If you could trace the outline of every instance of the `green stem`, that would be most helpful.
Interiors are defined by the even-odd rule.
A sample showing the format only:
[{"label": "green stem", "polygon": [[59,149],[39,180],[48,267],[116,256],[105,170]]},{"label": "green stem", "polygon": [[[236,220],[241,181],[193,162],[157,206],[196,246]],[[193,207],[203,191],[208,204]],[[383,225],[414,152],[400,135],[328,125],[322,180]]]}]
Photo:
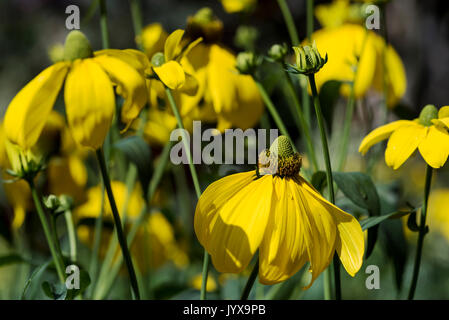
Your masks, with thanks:
[{"label": "green stem", "polygon": [[307,0],[306,10],[307,18],[306,16],[307,24],[307,37],[309,42],[311,42],[311,36],[313,32],[314,26],[314,19],[313,15],[314,7],[314,0]]},{"label": "green stem", "polygon": [[426,171],[426,177],[424,191],[424,196],[420,219],[419,232],[416,253],[414,264],[413,273],[410,290],[409,289],[408,299],[411,300],[413,299],[418,279],[420,267],[422,252],[424,237],[428,231],[426,225],[426,218],[427,214],[428,200],[430,192],[433,169],[427,164]]},{"label": "green stem", "polygon": [[[326,170],[326,176],[328,188],[329,195],[329,199],[331,203],[335,204],[335,196],[334,191],[332,171],[327,137],[324,123],[324,119],[321,108],[318,94],[315,81],[314,74],[310,74],[309,77],[309,81],[312,93],[316,115],[320,132],[320,135],[322,144]],[[334,253],[334,270],[335,292],[335,299],[340,301],[341,297],[340,270],[340,263],[337,256]],[[330,277],[326,278],[330,280]]]},{"label": "green stem", "polygon": [[259,81],[255,80],[257,86],[262,98],[276,125],[280,131],[282,135],[286,136],[290,141],[294,151],[297,152],[296,147],[291,138],[281,118],[276,109],[276,108],[270,98],[262,84]]},{"label": "green stem", "polygon": [[[172,111],[176,118],[178,127],[182,130],[182,139],[189,163],[189,167],[192,177],[196,194],[198,199],[199,199],[201,195],[201,191],[195,167],[194,167],[190,150],[190,146],[187,139],[185,131],[179,111],[170,89],[167,86],[165,89]],[[209,255],[205,249],[204,252],[203,264],[202,275],[202,280],[200,296],[201,301],[206,299],[206,292],[208,276],[209,264]]]},{"label": "green stem", "polygon": [[251,290],[257,277],[259,269],[259,259],[258,257],[255,265],[248,279],[244,289],[241,296],[241,300],[247,300]]},{"label": "green stem", "polygon": [[[146,203],[136,220],[132,225],[127,237],[127,242],[132,246],[135,237],[147,213],[148,206],[147,203],[150,203],[163,175],[164,170],[168,161],[172,143],[168,142],[165,146],[160,157],[150,182],[146,199],[147,199]],[[101,299],[106,296],[110,289],[115,278],[120,270],[123,260],[122,256],[119,256],[114,264],[109,268],[107,270],[106,276],[100,277],[102,281],[99,283],[99,287],[93,298],[97,300]],[[108,262],[108,266],[112,265]]]},{"label": "green stem", "polygon": [[108,26],[107,17],[107,13],[106,0],[100,0],[100,22],[102,41],[102,45],[103,49],[108,49],[110,46],[109,37]]},{"label": "green stem", "polygon": [[297,114],[301,127],[300,129],[304,137],[305,137],[307,149],[313,166],[315,171],[318,171],[319,168],[316,156],[314,150],[312,141],[310,133],[310,128],[307,123],[303,113],[301,107],[298,96],[296,95],[296,91],[290,76],[287,71],[284,70],[285,76],[287,80],[288,87],[289,89],[295,105]]},{"label": "green stem", "polygon": [[120,216],[118,212],[115,200],[113,194],[108,173],[104,156],[102,149],[98,149],[96,152],[97,158],[100,168],[103,180],[108,197],[116,228],[117,236],[119,241],[123,256],[125,260],[131,283],[131,286],[136,299],[140,300],[140,296],[135,272],[129,251],[123,231]]},{"label": "green stem", "polygon": [[142,51],[143,50],[142,43],[141,35],[143,26],[142,19],[140,1],[138,0],[130,0],[130,7],[133,25],[135,35],[138,48]]},{"label": "green stem", "polygon": [[287,4],[285,0],[278,0],[278,4],[282,13],[285,22],[288,30],[289,35],[291,39],[293,45],[296,45],[300,43],[296,27],[291,13]]},{"label": "green stem", "polygon": [[41,199],[38,194],[32,179],[26,181],[29,185],[34,203],[40,220],[42,225],[45,236],[50,249],[58,276],[61,283],[65,282],[64,264],[61,256],[58,255],[57,246],[55,243],[49,226],[47,220],[41,201]]},{"label": "green stem", "polygon": [[68,210],[64,212],[64,217],[65,217],[68,235],[70,251],[70,257],[72,262],[76,262],[77,256],[77,250],[76,235],[71,211],[69,210]]}]

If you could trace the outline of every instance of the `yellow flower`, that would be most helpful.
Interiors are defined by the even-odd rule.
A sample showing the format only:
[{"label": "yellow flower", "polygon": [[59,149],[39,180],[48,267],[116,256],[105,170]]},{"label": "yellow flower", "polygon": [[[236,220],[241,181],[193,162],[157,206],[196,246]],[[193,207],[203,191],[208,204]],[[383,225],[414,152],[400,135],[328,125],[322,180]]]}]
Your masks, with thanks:
[{"label": "yellow flower", "polygon": [[[212,292],[216,290],[217,289],[217,285],[215,279],[209,274],[207,278],[206,291],[208,292]],[[201,290],[202,280],[202,273],[198,274],[191,280],[191,283],[192,287],[198,290]]]},{"label": "yellow flower", "polygon": [[329,4],[321,4],[316,6],[315,11],[315,15],[317,19],[323,28],[332,28],[340,26],[343,24],[348,22],[353,23],[360,23],[364,21],[362,13],[362,4],[350,4],[350,0],[336,0]]},{"label": "yellow flower", "polygon": [[[114,87],[118,88],[116,92],[126,99],[122,108],[122,118],[128,126],[138,114],[147,101],[147,95],[144,78],[141,73],[137,70],[113,50],[104,50],[96,52],[92,52],[90,45],[84,35],[78,31],[71,31],[67,37],[65,45],[65,61],[58,62],[44,70],[23,88],[12,100],[6,112],[4,123],[7,138],[24,149],[29,149],[36,143],[59,93],[65,81],[64,96],[68,123],[74,139],[80,145],[96,149],[101,146],[108,131],[115,113],[115,106]],[[136,50],[124,50],[123,55],[127,54],[137,60],[140,55],[145,56]]]},{"label": "yellow flower", "polygon": [[142,31],[142,36],[137,42],[142,44],[142,46],[146,55],[151,58],[156,52],[161,52],[164,48],[164,44],[168,36],[167,32],[165,31],[160,23],[154,23],[146,26]]},{"label": "yellow flower", "polygon": [[[364,242],[363,233],[359,223],[353,216],[343,211],[323,198],[314,188],[299,175],[301,164],[301,157],[292,151],[288,138],[282,136],[275,140],[266,155],[270,161],[267,165],[259,164],[259,170],[235,174],[223,178],[211,184],[201,196],[197,205],[194,220],[195,232],[200,242],[211,256],[215,268],[220,272],[238,273],[246,268],[256,251],[259,250],[259,281],[264,284],[274,284],[285,280],[292,276],[309,260],[312,277],[309,287],[323,270],[327,268],[336,250],[347,272],[352,276],[361,268],[364,251]],[[259,174],[278,163],[276,174]],[[263,153],[259,160],[264,159]]]},{"label": "yellow flower", "polygon": [[375,144],[388,138],[389,139],[385,153],[385,160],[386,164],[396,170],[410,157],[417,148],[427,164],[434,168],[441,168],[445,163],[449,154],[449,136],[448,132],[449,124],[449,106],[442,107],[439,111],[432,105],[427,105],[422,110],[418,119],[410,120],[398,120],[375,129],[364,138],[359,147],[359,152],[364,154]]},{"label": "yellow flower", "polygon": [[151,59],[151,62],[153,66],[153,70],[164,85],[173,90],[179,90],[189,95],[195,95],[198,89],[198,85],[196,79],[184,69],[181,60],[185,55],[189,53],[191,49],[197,45],[203,39],[199,38],[187,45],[186,46],[183,40],[184,30],[180,29],[176,30],[167,37],[164,47],[164,53],[155,53]]},{"label": "yellow flower", "polygon": [[[153,211],[143,223],[136,236],[130,249],[138,264],[139,268],[142,272],[151,267],[156,268],[168,261],[173,261],[177,267],[184,267],[188,262],[188,257],[180,247],[176,241],[173,229],[171,225],[162,213]],[[87,190],[87,201],[74,209],[74,217],[78,223],[87,218],[98,218],[101,208],[102,195],[101,194],[101,186],[98,185]],[[136,220],[144,207],[144,201],[141,188],[138,184],[132,192],[129,198],[126,210],[127,216],[127,227]],[[122,214],[125,203],[126,187],[124,183],[119,181],[112,181],[111,185],[116,201],[120,214]],[[94,237],[94,230],[91,225],[80,224],[77,231],[80,239],[84,244],[92,245]],[[112,235],[112,230],[105,229],[102,234],[102,238],[100,250],[100,255],[104,256],[106,252],[107,247]],[[106,224],[113,225],[113,219],[111,210],[105,193],[104,209],[104,220]],[[120,249],[117,247],[116,257],[120,255]]]},{"label": "yellow flower", "polygon": [[449,189],[438,189],[431,192],[429,199],[428,213],[429,221],[429,230],[438,230],[449,242],[449,216],[448,212],[449,202]]},{"label": "yellow flower", "polygon": [[227,13],[235,13],[245,11],[247,11],[251,9],[257,4],[257,0],[221,0],[222,5],[224,9]]},{"label": "yellow flower", "polygon": [[[383,54],[385,48],[386,75],[388,106],[394,107],[401,97],[405,94],[406,86],[406,80],[405,69],[399,56],[391,45],[385,46],[385,41],[375,33],[359,25],[351,24],[346,24],[335,28],[318,30],[311,35],[320,51],[328,53],[329,60],[323,69],[315,75],[318,89],[326,82],[330,80],[337,80],[347,82],[353,82],[357,63],[357,57],[360,57],[358,68],[355,80],[355,96],[358,98],[364,96],[369,89],[373,88],[379,92],[383,91]],[[341,93],[347,97],[350,92],[350,86],[344,83],[341,88]]]}]

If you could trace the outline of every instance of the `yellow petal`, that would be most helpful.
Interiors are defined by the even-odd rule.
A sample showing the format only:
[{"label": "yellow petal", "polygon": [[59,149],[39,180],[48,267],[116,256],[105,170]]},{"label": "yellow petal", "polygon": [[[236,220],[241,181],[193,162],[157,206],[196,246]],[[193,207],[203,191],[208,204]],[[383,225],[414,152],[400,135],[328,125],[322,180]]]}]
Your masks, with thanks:
[{"label": "yellow petal", "polygon": [[42,131],[60,90],[67,72],[69,64],[65,62],[61,62],[53,65],[44,70],[24,87],[12,100],[7,109],[4,120],[4,127],[7,138],[11,141],[25,149],[32,147],[37,141]]},{"label": "yellow petal", "polygon": [[214,266],[220,272],[230,272],[234,273],[241,272],[248,264],[261,243],[270,212],[272,191],[272,176],[264,176],[257,180],[253,180],[255,176],[255,171],[230,175],[211,184],[204,192],[199,199],[195,213],[194,224],[195,232],[200,242],[211,255]]},{"label": "yellow petal", "polygon": [[255,5],[257,1],[258,0],[221,0],[221,2],[225,11],[229,13],[234,13],[244,11],[249,9]]},{"label": "yellow petal", "polygon": [[[312,38],[321,52],[328,54],[329,59],[326,64],[315,76],[318,89],[326,82],[330,80],[349,81],[354,81],[354,68],[357,64],[357,56],[361,56],[355,81],[355,97],[362,97],[371,86],[375,72],[376,60],[376,54],[375,39],[377,36],[374,32],[370,31],[359,25],[350,24],[346,24],[339,27],[331,29],[322,29],[317,31],[312,34]],[[345,84],[340,88],[343,95],[348,96],[350,92],[350,86]],[[364,45],[365,37],[367,37]]]},{"label": "yellow petal", "polygon": [[125,98],[121,111],[121,119],[128,127],[133,120],[137,118],[141,110],[147,102],[148,96],[145,79],[141,74],[129,64],[119,59],[105,55],[101,55],[93,59],[106,71],[110,78],[119,88],[118,93]]},{"label": "yellow petal", "polygon": [[115,99],[112,84],[107,75],[96,62],[90,59],[75,61],[72,68],[67,77],[64,94],[67,118],[74,140],[80,145],[97,149],[102,146],[111,124],[115,109]]},{"label": "yellow petal", "polygon": [[195,96],[198,91],[198,89],[199,85],[197,80],[196,77],[188,73],[185,73],[185,81],[183,86],[179,89],[181,93],[183,93],[189,96]]},{"label": "yellow petal", "polygon": [[178,62],[174,61],[169,61],[158,67],[154,67],[153,70],[164,84],[169,88],[173,90],[177,90],[181,88],[184,84],[186,80],[186,76],[184,70]]},{"label": "yellow petal", "polygon": [[309,195],[317,199],[326,210],[332,216],[337,227],[337,235],[335,241],[335,248],[346,271],[353,277],[360,269],[363,263],[364,247],[364,235],[359,222],[354,217],[335,206],[321,196],[311,185],[301,178],[300,179],[303,183],[302,185]]},{"label": "yellow petal", "polygon": [[403,126],[406,126],[414,122],[407,120],[399,120],[379,127],[374,130],[367,135],[362,141],[359,147],[359,152],[364,155],[373,145],[379,142],[388,138],[394,131]]},{"label": "yellow petal", "polygon": [[237,86],[239,85],[237,81],[237,72],[235,68],[235,56],[227,50],[217,45],[212,45],[210,49],[210,62],[207,69],[207,76],[209,89],[209,93],[211,97],[213,106],[217,113],[226,112],[230,112],[236,109],[237,105]]},{"label": "yellow petal", "polygon": [[396,170],[398,168],[411,156],[416,149],[427,134],[428,128],[423,126],[416,123],[412,123],[401,127],[394,131],[389,140],[387,146],[385,153],[385,158],[386,164]]},{"label": "yellow petal", "polygon": [[312,280],[309,287],[317,277],[329,264],[333,256],[336,233],[336,227],[328,207],[307,192],[303,187],[304,182],[302,178],[297,179],[283,179],[275,176],[274,185],[276,197],[273,201],[272,210],[265,235],[260,250],[260,266],[259,273],[261,284],[274,284],[286,280],[297,272],[307,260],[311,262]]},{"label": "yellow petal", "polygon": [[445,163],[449,154],[449,135],[446,129],[444,129],[434,126],[430,126],[427,134],[421,142],[418,147],[420,152],[424,159],[428,164],[434,168],[438,168],[442,167]]},{"label": "yellow petal", "polygon": [[153,23],[148,25],[142,30],[142,34],[141,39],[137,40],[141,42],[147,56],[151,58],[156,52],[162,52],[164,49],[164,44],[168,36],[168,35],[165,31],[160,23]]},{"label": "yellow petal", "polygon": [[182,58],[188,55],[191,51],[193,49],[203,40],[201,37],[191,42],[182,50],[182,54],[178,57],[177,58],[178,62]]},{"label": "yellow petal", "polygon": [[98,51],[94,52],[95,57],[104,56],[108,56],[112,57],[117,58],[128,64],[142,74],[146,71],[150,71],[151,65],[148,58],[145,54],[138,50],[134,49],[127,49],[123,50],[115,49],[105,49]]},{"label": "yellow petal", "polygon": [[181,43],[182,38],[184,34],[184,30],[180,29],[177,29],[169,35],[165,42],[164,50],[165,60],[167,62],[171,60],[173,60],[177,57],[178,57],[182,50]]}]

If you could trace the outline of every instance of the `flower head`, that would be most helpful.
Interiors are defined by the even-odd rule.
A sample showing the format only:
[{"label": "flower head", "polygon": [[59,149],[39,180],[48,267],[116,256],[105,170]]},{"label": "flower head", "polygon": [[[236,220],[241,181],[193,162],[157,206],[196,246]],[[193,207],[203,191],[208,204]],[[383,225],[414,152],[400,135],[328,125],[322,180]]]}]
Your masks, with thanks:
[{"label": "flower head", "polygon": [[396,170],[410,157],[417,148],[424,159],[432,168],[441,168],[445,163],[449,154],[449,106],[444,106],[438,111],[434,105],[428,105],[423,108],[418,119],[410,120],[399,120],[382,126],[374,130],[364,138],[359,147],[359,152],[364,154],[375,144],[388,138],[389,139],[385,153],[385,158],[386,164]]},{"label": "flower head", "polygon": [[30,148],[37,142],[64,82],[64,96],[68,125],[76,142],[83,146],[98,149],[102,144],[108,131],[115,113],[115,104],[114,87],[118,94],[125,98],[121,113],[122,119],[128,127],[137,116],[147,101],[147,95],[144,77],[135,67],[143,54],[135,50],[105,50],[93,52],[87,39],[81,32],[75,30],[69,33],[66,39],[64,50],[64,61],[58,62],[47,68],[26,85],[13,99],[7,109],[4,122],[5,130],[8,139],[25,150]]},{"label": "flower head", "polygon": [[[246,268],[255,253],[259,249],[259,279],[262,284],[274,284],[285,280],[294,275],[307,261],[313,276],[308,288],[318,276],[330,263],[336,250],[347,272],[352,276],[360,269],[364,252],[364,237],[359,223],[353,216],[343,211],[323,198],[313,187],[300,176],[301,158],[291,150],[291,144],[285,136],[281,136],[273,144],[269,151],[269,155],[275,155],[278,159],[277,170],[272,174],[261,175],[256,171],[247,172],[230,175],[211,184],[201,196],[197,205],[194,220],[195,232],[200,242],[211,256],[213,264],[218,271],[236,273],[240,272]],[[260,159],[260,163],[264,163],[264,169],[271,166],[265,159]]]},{"label": "flower head", "polygon": [[297,71],[299,73],[307,75],[316,73],[326,64],[328,59],[327,54],[322,58],[318,50],[315,42],[313,42],[312,46],[305,45],[303,46],[294,46],[293,48],[295,52],[296,64],[295,68]]}]

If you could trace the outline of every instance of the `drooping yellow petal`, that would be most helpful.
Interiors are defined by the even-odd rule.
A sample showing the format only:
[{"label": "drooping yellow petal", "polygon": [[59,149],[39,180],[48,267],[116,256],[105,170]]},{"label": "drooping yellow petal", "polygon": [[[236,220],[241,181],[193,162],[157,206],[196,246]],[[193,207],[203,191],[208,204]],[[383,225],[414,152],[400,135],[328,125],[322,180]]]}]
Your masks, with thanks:
[{"label": "drooping yellow petal", "polygon": [[194,223],[195,232],[200,242],[210,254],[215,268],[220,272],[229,272],[236,273],[242,271],[248,264],[261,243],[267,223],[271,206],[272,184],[272,176],[264,176],[255,181],[255,171],[248,172],[230,175],[211,184],[204,192],[198,202],[195,214]]},{"label": "drooping yellow petal", "polygon": [[105,49],[94,52],[95,57],[103,56],[107,56],[116,58],[121,60],[129,65],[140,73],[142,74],[146,71],[149,71],[151,67],[148,57],[142,52],[138,50],[134,49],[126,49],[122,50],[116,49]]},{"label": "drooping yellow petal", "polygon": [[138,117],[141,110],[148,101],[148,96],[145,79],[137,70],[127,63],[119,59],[105,55],[101,55],[94,59],[107,73],[111,79],[118,87],[117,92],[126,99],[122,106],[121,115],[121,119],[128,127],[133,120]]},{"label": "drooping yellow petal", "polygon": [[265,235],[260,250],[260,266],[259,271],[260,281],[264,284],[274,284],[286,280],[297,272],[307,261],[311,261],[312,280],[309,286],[329,264],[333,255],[336,232],[336,227],[333,218],[330,214],[327,207],[303,189],[303,179],[286,179],[274,177],[275,198],[272,204],[272,210]]},{"label": "drooping yellow petal", "polygon": [[165,61],[167,62],[171,60],[173,60],[177,57],[178,57],[182,50],[181,43],[182,38],[184,35],[184,30],[180,29],[177,29],[169,35],[165,42],[164,49]]},{"label": "drooping yellow petal", "polygon": [[414,122],[407,120],[398,120],[385,125],[379,127],[374,130],[367,135],[362,141],[359,147],[359,152],[364,155],[371,147],[379,142],[388,138],[394,131],[403,126],[406,126]]},{"label": "drooping yellow petal", "polygon": [[196,77],[190,74],[185,72],[185,80],[184,84],[179,88],[180,92],[185,94],[189,96],[195,96],[198,91],[198,89],[199,85],[197,80]]},{"label": "drooping yellow petal", "polygon": [[212,45],[210,49],[210,62],[207,69],[207,75],[209,91],[214,109],[217,113],[226,112],[230,112],[236,109],[237,105],[237,86],[240,85],[236,82],[237,72],[235,68],[235,56],[227,50],[217,45]]},{"label": "drooping yellow petal", "polygon": [[111,124],[115,110],[115,99],[112,84],[107,75],[98,64],[91,59],[84,59],[75,61],[67,77],[64,94],[67,118],[74,140],[79,144],[83,146],[98,149],[103,143]]},{"label": "drooping yellow petal", "polygon": [[335,239],[335,248],[346,271],[352,276],[353,276],[358,272],[362,265],[364,252],[364,235],[359,222],[351,215],[345,212],[329,202],[324,198],[307,182],[303,178],[298,179],[303,183],[302,186],[309,195],[319,201],[328,213],[333,217],[337,230],[337,235]]},{"label": "drooping yellow petal", "polygon": [[[354,80],[356,62],[359,55],[360,60],[355,81],[355,97],[361,97],[371,87],[374,75],[376,63],[376,54],[375,39],[377,35],[361,26],[352,24],[346,24],[339,27],[331,29],[322,29],[317,31],[312,34],[312,38],[321,52],[328,54],[329,59],[325,66],[315,75],[318,91],[324,83],[330,80],[335,80],[349,82]],[[347,83],[341,86],[341,93],[348,97],[350,91],[350,87]]]},{"label": "drooping yellow petal", "polygon": [[177,90],[181,88],[185,84],[186,78],[185,72],[179,63],[175,61],[168,61],[161,66],[152,68],[162,82],[169,88],[173,90]]},{"label": "drooping yellow petal", "polygon": [[449,135],[446,129],[444,129],[434,126],[430,126],[427,134],[420,143],[418,147],[420,152],[424,159],[430,166],[434,168],[438,168],[442,167],[445,163],[449,154]]},{"label": "drooping yellow petal", "polygon": [[24,87],[13,99],[9,105],[5,114],[4,125],[6,135],[8,139],[24,149],[32,147],[37,141],[42,131],[60,90],[67,72],[69,64],[65,62],[61,62],[53,65],[44,70]]},{"label": "drooping yellow petal", "polygon": [[399,127],[398,129],[393,132],[389,139],[385,153],[385,158],[386,164],[396,170],[398,168],[411,156],[416,149],[427,134],[428,128],[416,123],[411,122],[409,125]]}]

